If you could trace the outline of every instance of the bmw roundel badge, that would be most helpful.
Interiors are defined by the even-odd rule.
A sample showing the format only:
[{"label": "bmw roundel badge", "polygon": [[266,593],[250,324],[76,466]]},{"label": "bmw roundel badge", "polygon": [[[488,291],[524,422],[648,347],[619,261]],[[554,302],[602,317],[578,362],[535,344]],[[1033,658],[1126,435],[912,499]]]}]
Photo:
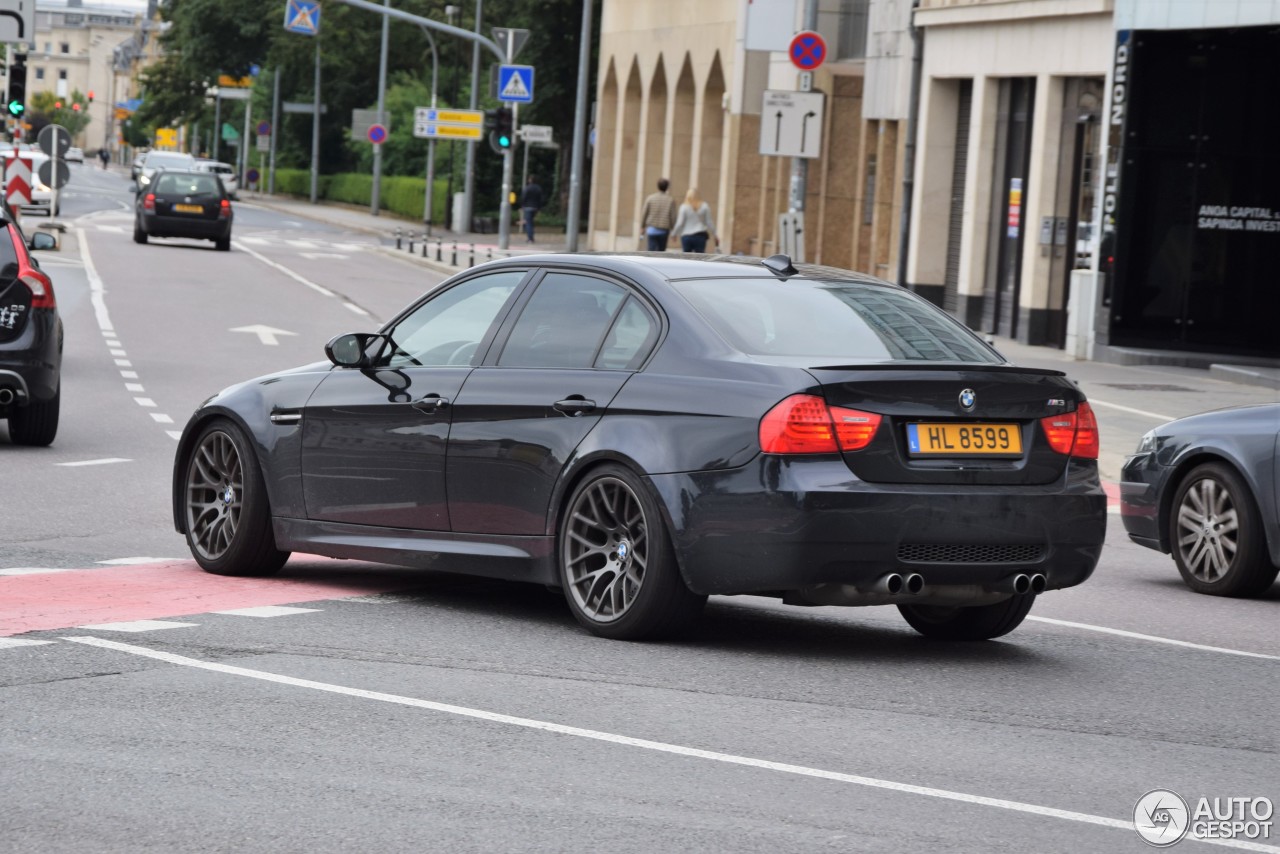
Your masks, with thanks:
[{"label": "bmw roundel badge", "polygon": [[972,411],[976,404],[976,393],[971,389],[966,388],[959,393],[959,402],[962,409],[966,411]]}]

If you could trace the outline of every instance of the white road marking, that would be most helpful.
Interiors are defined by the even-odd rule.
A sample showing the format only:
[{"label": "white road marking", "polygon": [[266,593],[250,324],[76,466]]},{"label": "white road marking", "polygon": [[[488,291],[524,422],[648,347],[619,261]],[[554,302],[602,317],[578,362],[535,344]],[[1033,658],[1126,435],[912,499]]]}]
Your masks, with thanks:
[{"label": "white road marking", "polygon": [[362,251],[367,248],[365,244],[349,243],[334,243],[329,246],[346,252],[353,252]]},{"label": "white road marking", "polygon": [[280,264],[245,246],[241,241],[235,241],[238,248],[265,264],[274,268],[304,285],[327,297],[335,296],[334,292],[305,278]]},{"label": "white road marking", "polygon": [[122,226],[99,224],[95,226],[96,230],[106,232],[117,233],[121,234],[125,232],[125,228]]},{"label": "white road marking", "polygon": [[349,256],[339,253],[317,252],[302,252],[298,254],[302,257],[311,260],[333,259],[340,260],[346,260]]},{"label": "white road marking", "polygon": [[194,627],[199,624],[159,620],[138,620],[132,621],[78,626],[79,629],[111,631],[134,633],[186,627]]},{"label": "white road marking", "polygon": [[267,618],[306,613],[319,612],[323,609],[278,606],[259,606],[237,609],[211,612],[217,614],[261,618]]},{"label": "white road marking", "polygon": [[341,601],[345,603],[351,602],[369,604],[397,604],[422,602],[423,597],[419,595],[388,593],[351,597],[344,597]]},{"label": "white road marking", "polygon": [[102,565],[131,565],[153,563],[163,563],[176,562],[182,559],[176,558],[155,557],[147,556],[140,556],[138,557],[128,557],[98,561],[96,563]]},{"label": "white road marking", "polygon": [[288,239],[284,242],[288,245],[296,248],[311,249],[319,248],[320,245],[310,240],[300,239]]},{"label": "white road marking", "polygon": [[[110,348],[115,348],[122,347],[120,341],[110,337],[105,339],[106,345]],[[104,335],[108,334],[112,335],[116,334],[113,332],[111,333],[104,333]]]},{"label": "white road marking", "polygon": [[110,355],[120,357],[125,357],[129,354],[124,349],[120,348],[110,348],[109,351]]},{"label": "white road marking", "polygon": [[74,467],[102,465],[129,462],[133,460],[123,458],[101,458],[92,460],[58,463],[56,465],[64,467]]},{"label": "white road marking", "polygon": [[169,424],[174,423],[172,418],[166,414],[160,413],[150,413],[151,417],[158,423]]},{"label": "white road marking", "polygon": [[139,383],[126,383],[125,385],[127,391],[135,393],[141,393],[145,391],[144,386]]},{"label": "white road marking", "polygon": [[272,346],[278,346],[277,336],[287,336],[296,337],[298,333],[279,329],[261,324],[232,328],[227,331],[253,334],[257,336],[262,344]]},{"label": "white road marking", "polygon": [[30,567],[13,567],[0,569],[0,576],[21,576],[54,573],[72,571],[72,569],[62,568]]},{"label": "white road marking", "polygon": [[120,373],[122,378],[131,379],[137,379],[138,375],[136,371],[121,370]]},{"label": "white road marking", "polygon": [[129,368],[133,367],[131,361],[124,359],[120,359],[118,358],[114,360],[115,365],[122,368]]},{"label": "white road marking", "polygon": [[1220,653],[1267,660],[1280,661],[1280,656],[1205,645],[1174,639],[1100,626],[1029,615],[1026,619],[1048,624],[1091,631],[1134,639],[1160,643],[1203,651]]},{"label": "white road marking", "polygon": [[[850,784],[865,787],[1006,810],[1120,830],[1132,835],[1134,828],[1132,819],[1119,819],[1020,802],[785,763],[661,742],[420,699],[286,676],[264,671],[205,661],[149,648],[92,637],[63,637],[68,641],[154,659],[172,664],[363,699],[372,700],[525,728],[687,757]],[[1280,848],[1237,840],[1222,840],[1191,837],[1203,842],[1238,849],[1277,853]]]},{"label": "white road marking", "polygon": [[270,245],[270,241],[261,238],[253,237],[243,237],[238,239],[239,241],[246,244],[255,245]]},{"label": "white road marking", "polygon": [[352,312],[362,316],[368,316],[369,312],[351,302],[344,302],[343,305]]},{"label": "white road marking", "polygon": [[54,643],[54,641],[0,637],[0,649],[50,644]]},{"label": "white road marking", "polygon": [[1089,404],[1094,405],[1101,406],[1142,416],[1162,422],[1176,420],[1176,416],[1169,416],[1138,409],[1104,401],[1098,400],[1094,398],[1089,398]]},{"label": "white road marking", "polygon": [[144,397],[135,397],[134,400],[140,406],[147,408],[156,408],[156,403],[152,399]]},{"label": "white road marking", "polygon": [[171,431],[166,431],[169,436],[175,440],[180,440],[182,436],[182,432],[178,431],[170,430]]},{"label": "white road marking", "polygon": [[106,307],[104,295],[104,284],[93,263],[88,245],[83,229],[76,227],[77,242],[91,290],[91,302],[93,306],[97,322],[105,337],[115,337],[114,329]]}]

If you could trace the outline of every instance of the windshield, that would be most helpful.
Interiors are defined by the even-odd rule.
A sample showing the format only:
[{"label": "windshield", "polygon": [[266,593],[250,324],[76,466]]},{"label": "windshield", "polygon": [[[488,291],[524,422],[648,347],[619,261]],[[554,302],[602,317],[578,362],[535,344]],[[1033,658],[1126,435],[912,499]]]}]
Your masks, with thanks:
[{"label": "windshield", "polygon": [[834,363],[920,361],[1002,364],[1003,359],[951,316],[909,292],[895,287],[847,281],[816,282],[805,280],[782,282],[772,278],[678,280],[671,283],[731,346],[750,355],[817,358]]}]

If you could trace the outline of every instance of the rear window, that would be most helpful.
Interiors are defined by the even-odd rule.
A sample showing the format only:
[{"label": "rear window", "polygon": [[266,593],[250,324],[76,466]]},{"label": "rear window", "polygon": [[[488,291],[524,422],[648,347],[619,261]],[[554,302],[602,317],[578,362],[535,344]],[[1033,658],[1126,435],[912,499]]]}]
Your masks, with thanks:
[{"label": "rear window", "polygon": [[676,281],[671,283],[730,345],[747,354],[765,356],[812,357],[841,362],[889,362],[910,361],[1002,363],[1002,359],[972,334],[967,328],[936,307],[906,291],[878,285],[850,282],[779,281],[770,278],[714,279]]},{"label": "rear window", "polygon": [[156,184],[154,192],[161,194],[204,195],[216,195],[221,192],[216,177],[208,175],[162,173]]},{"label": "rear window", "polygon": [[146,155],[145,164],[147,168],[156,168],[189,167],[194,164],[194,158],[189,155],[173,152],[153,152]]}]

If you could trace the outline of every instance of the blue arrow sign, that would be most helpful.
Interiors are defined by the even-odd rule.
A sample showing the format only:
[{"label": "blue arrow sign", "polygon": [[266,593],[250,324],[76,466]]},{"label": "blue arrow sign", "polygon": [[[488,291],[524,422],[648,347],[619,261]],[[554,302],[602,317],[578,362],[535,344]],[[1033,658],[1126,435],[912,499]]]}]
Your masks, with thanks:
[{"label": "blue arrow sign", "polygon": [[317,35],[320,22],[320,9],[319,0],[287,0],[285,14],[284,27],[287,31],[307,35]]},{"label": "blue arrow sign", "polygon": [[533,66],[515,65],[500,65],[498,75],[498,100],[509,103],[529,103],[533,100],[534,86],[534,70]]}]

